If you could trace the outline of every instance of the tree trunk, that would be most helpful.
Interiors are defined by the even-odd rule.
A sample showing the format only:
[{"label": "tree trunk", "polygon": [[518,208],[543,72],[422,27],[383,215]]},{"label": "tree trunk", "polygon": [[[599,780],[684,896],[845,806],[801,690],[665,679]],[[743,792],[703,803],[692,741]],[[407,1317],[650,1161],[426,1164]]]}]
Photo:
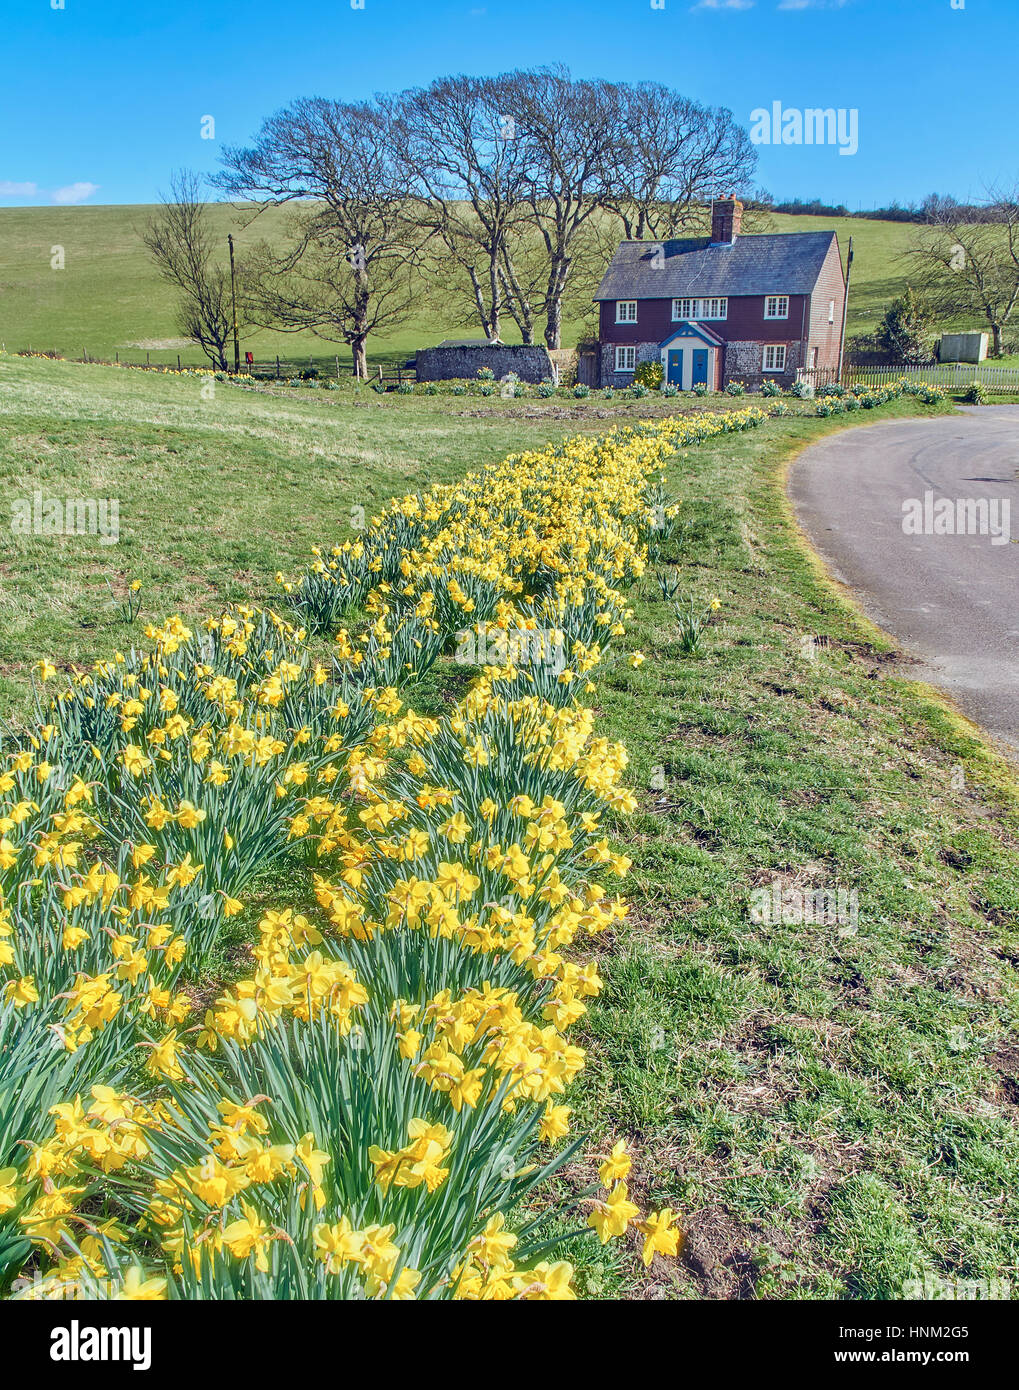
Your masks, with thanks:
[{"label": "tree trunk", "polygon": [[499,339],[501,323],[501,286],[499,276],[497,259],[493,256],[490,260],[489,272],[491,304],[490,326],[488,332],[489,339]]},{"label": "tree trunk", "polygon": [[562,310],[562,301],[570,261],[566,259],[560,259],[553,263],[548,282],[547,303],[547,317],[545,335],[546,346],[551,350],[558,350],[561,346]]},{"label": "tree trunk", "polygon": [[992,355],[996,358],[1002,356],[1002,336],[1003,330],[1000,324],[994,323],[991,325],[992,331]]},{"label": "tree trunk", "polygon": [[353,357],[354,375],[356,380],[367,380],[367,363],[366,348],[367,334],[362,334],[351,339],[351,345]]}]

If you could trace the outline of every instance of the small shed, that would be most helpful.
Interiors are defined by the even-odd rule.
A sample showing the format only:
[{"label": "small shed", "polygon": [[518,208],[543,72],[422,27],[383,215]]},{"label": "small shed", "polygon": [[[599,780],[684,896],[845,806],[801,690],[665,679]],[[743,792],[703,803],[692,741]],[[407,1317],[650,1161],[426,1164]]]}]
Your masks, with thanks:
[{"label": "small shed", "polygon": [[939,360],[943,362],[956,362],[977,363],[985,360],[988,352],[988,334],[979,332],[945,334],[941,340],[939,351]]},{"label": "small shed", "polygon": [[480,369],[489,368],[497,381],[513,372],[523,382],[538,383],[553,376],[552,365],[546,347],[538,345],[515,345],[481,339],[446,339],[435,347],[418,350],[416,356],[416,373],[419,381],[434,381],[456,379],[475,379]]}]

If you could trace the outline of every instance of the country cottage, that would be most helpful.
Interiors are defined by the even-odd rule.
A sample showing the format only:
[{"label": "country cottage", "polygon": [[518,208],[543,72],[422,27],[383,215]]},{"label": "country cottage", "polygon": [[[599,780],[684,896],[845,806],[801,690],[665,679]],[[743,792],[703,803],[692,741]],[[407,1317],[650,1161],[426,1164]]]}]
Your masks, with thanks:
[{"label": "country cottage", "polygon": [[756,389],[767,379],[788,387],[801,367],[837,371],[842,335],[846,285],[835,231],[741,235],[742,203],[732,197],[713,204],[711,236],[658,242],[623,241],[614,255],[594,297],[599,304],[598,385],[623,387],[631,384],[638,362],[660,360],[666,380],[687,391],[699,384],[718,391],[734,380]]}]

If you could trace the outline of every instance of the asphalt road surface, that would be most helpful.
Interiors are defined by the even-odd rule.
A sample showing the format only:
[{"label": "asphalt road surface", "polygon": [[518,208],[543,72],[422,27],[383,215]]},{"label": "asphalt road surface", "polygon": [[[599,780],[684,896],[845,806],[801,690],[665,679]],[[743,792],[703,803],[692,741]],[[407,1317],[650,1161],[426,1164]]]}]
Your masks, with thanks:
[{"label": "asphalt road surface", "polygon": [[806,450],[792,468],[788,490],[802,528],[834,577],[852,589],[867,615],[919,659],[916,676],[948,692],[962,711],[1000,741],[1015,758],[1019,753],[1019,406],[967,407],[961,415],[921,421],[898,421],[842,432]]}]

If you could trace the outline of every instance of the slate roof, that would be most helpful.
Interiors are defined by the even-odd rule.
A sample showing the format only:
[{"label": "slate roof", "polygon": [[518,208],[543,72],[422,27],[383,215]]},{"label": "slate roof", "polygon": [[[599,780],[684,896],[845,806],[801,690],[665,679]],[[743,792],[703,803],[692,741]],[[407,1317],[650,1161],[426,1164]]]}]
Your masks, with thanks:
[{"label": "slate roof", "polygon": [[[595,294],[594,300],[653,299],[686,296],[744,296],[774,293],[809,294],[813,290],[836,232],[831,231],[738,236],[734,244],[712,244],[707,237],[652,242],[646,241],[623,241],[616,251]],[[664,266],[652,264],[657,249],[664,248]]]}]

